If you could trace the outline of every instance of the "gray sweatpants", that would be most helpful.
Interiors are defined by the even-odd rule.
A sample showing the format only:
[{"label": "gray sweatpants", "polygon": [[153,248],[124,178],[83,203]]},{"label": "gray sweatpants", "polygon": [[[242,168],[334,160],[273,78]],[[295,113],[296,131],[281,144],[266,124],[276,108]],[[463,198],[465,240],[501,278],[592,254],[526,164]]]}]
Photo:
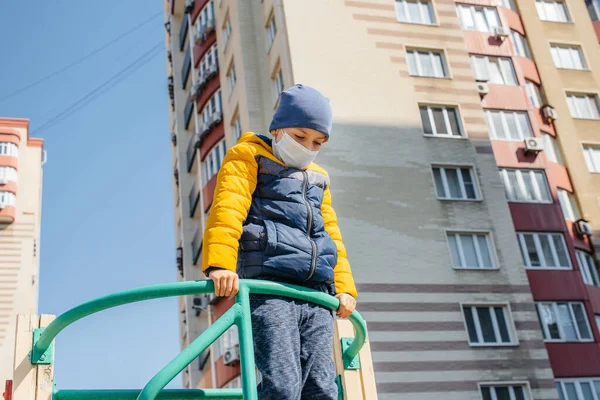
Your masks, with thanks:
[{"label": "gray sweatpants", "polygon": [[250,295],[256,365],[262,375],[262,379],[258,386],[258,399],[263,400],[337,400],[338,394],[335,378],[335,367],[332,355],[333,323],[333,316],[330,310],[312,303],[281,297],[262,295]]}]

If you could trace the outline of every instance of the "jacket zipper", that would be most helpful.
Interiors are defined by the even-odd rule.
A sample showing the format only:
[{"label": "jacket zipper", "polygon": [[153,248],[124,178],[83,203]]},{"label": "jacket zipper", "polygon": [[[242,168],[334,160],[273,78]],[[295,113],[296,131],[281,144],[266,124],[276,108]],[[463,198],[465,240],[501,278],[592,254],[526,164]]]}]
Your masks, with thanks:
[{"label": "jacket zipper", "polygon": [[313,214],[312,208],[309,203],[307,198],[308,176],[307,171],[302,171],[304,176],[303,189],[303,199],[307,207],[308,214],[307,229],[307,237],[312,247],[312,257],[311,264],[308,276],[306,279],[307,281],[311,279],[315,272],[316,266],[316,262],[317,252],[316,245],[312,239],[311,234]]}]

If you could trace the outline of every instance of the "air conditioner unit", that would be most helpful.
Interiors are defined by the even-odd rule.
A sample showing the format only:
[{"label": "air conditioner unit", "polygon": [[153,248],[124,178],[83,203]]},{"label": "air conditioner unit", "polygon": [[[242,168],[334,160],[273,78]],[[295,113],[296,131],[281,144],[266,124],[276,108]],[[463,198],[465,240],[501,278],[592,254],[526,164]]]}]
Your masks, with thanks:
[{"label": "air conditioner unit", "polygon": [[232,365],[238,363],[240,359],[239,347],[235,346],[233,347],[227,348],[223,355],[223,360],[225,365]]},{"label": "air conditioner unit", "polygon": [[8,179],[0,178],[0,185],[6,185],[8,183]]},{"label": "air conditioner unit", "polygon": [[477,85],[477,89],[480,95],[485,95],[489,93],[489,86],[485,83],[478,83]]},{"label": "air conditioner unit", "polygon": [[551,120],[553,121],[557,119],[557,113],[555,109],[552,106],[548,105],[547,105],[542,108],[542,111],[543,115],[547,120]]},{"label": "air conditioner unit", "polygon": [[592,236],[592,228],[588,221],[587,221],[583,219],[580,219],[575,222],[576,233],[580,236]]},{"label": "air conditioner unit", "polygon": [[209,304],[208,297],[204,295],[200,296],[195,296],[193,299],[192,309],[193,309],[197,311],[205,311],[208,307]]},{"label": "air conditioner unit", "polygon": [[185,4],[185,8],[184,12],[187,13],[191,13],[192,9],[193,11],[194,4],[194,0],[186,0]]},{"label": "air conditioner unit", "polygon": [[542,142],[541,140],[537,138],[532,137],[524,140],[525,146],[525,151],[526,153],[533,152],[538,152],[543,151],[543,147]]},{"label": "air conditioner unit", "polygon": [[501,27],[495,27],[494,30],[494,34],[497,39],[503,39],[509,36],[510,34],[510,29],[505,27],[499,26]]}]

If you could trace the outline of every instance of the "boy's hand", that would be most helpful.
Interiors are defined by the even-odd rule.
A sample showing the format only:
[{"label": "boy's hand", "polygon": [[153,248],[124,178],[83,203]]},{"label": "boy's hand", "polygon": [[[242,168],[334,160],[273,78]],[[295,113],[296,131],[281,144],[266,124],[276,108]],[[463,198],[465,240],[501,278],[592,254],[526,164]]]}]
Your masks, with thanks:
[{"label": "boy's hand", "polygon": [[216,296],[223,297],[235,296],[238,292],[239,288],[239,278],[237,273],[224,269],[216,269],[210,272],[209,277],[214,283],[215,293]]},{"label": "boy's hand", "polygon": [[334,296],[339,299],[340,305],[337,311],[336,315],[340,318],[346,318],[350,316],[356,307],[356,300],[350,295],[346,293],[342,293]]}]

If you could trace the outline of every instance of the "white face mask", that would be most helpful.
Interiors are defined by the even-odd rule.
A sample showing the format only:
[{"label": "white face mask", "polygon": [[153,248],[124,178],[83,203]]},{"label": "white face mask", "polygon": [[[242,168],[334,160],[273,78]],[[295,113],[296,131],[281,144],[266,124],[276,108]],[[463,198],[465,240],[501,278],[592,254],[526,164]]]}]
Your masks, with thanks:
[{"label": "white face mask", "polygon": [[287,132],[283,131],[283,136],[277,143],[274,138],[272,142],[273,152],[276,157],[288,166],[293,168],[302,169],[306,167],[314,160],[318,153],[318,151],[311,151],[290,137]]}]

